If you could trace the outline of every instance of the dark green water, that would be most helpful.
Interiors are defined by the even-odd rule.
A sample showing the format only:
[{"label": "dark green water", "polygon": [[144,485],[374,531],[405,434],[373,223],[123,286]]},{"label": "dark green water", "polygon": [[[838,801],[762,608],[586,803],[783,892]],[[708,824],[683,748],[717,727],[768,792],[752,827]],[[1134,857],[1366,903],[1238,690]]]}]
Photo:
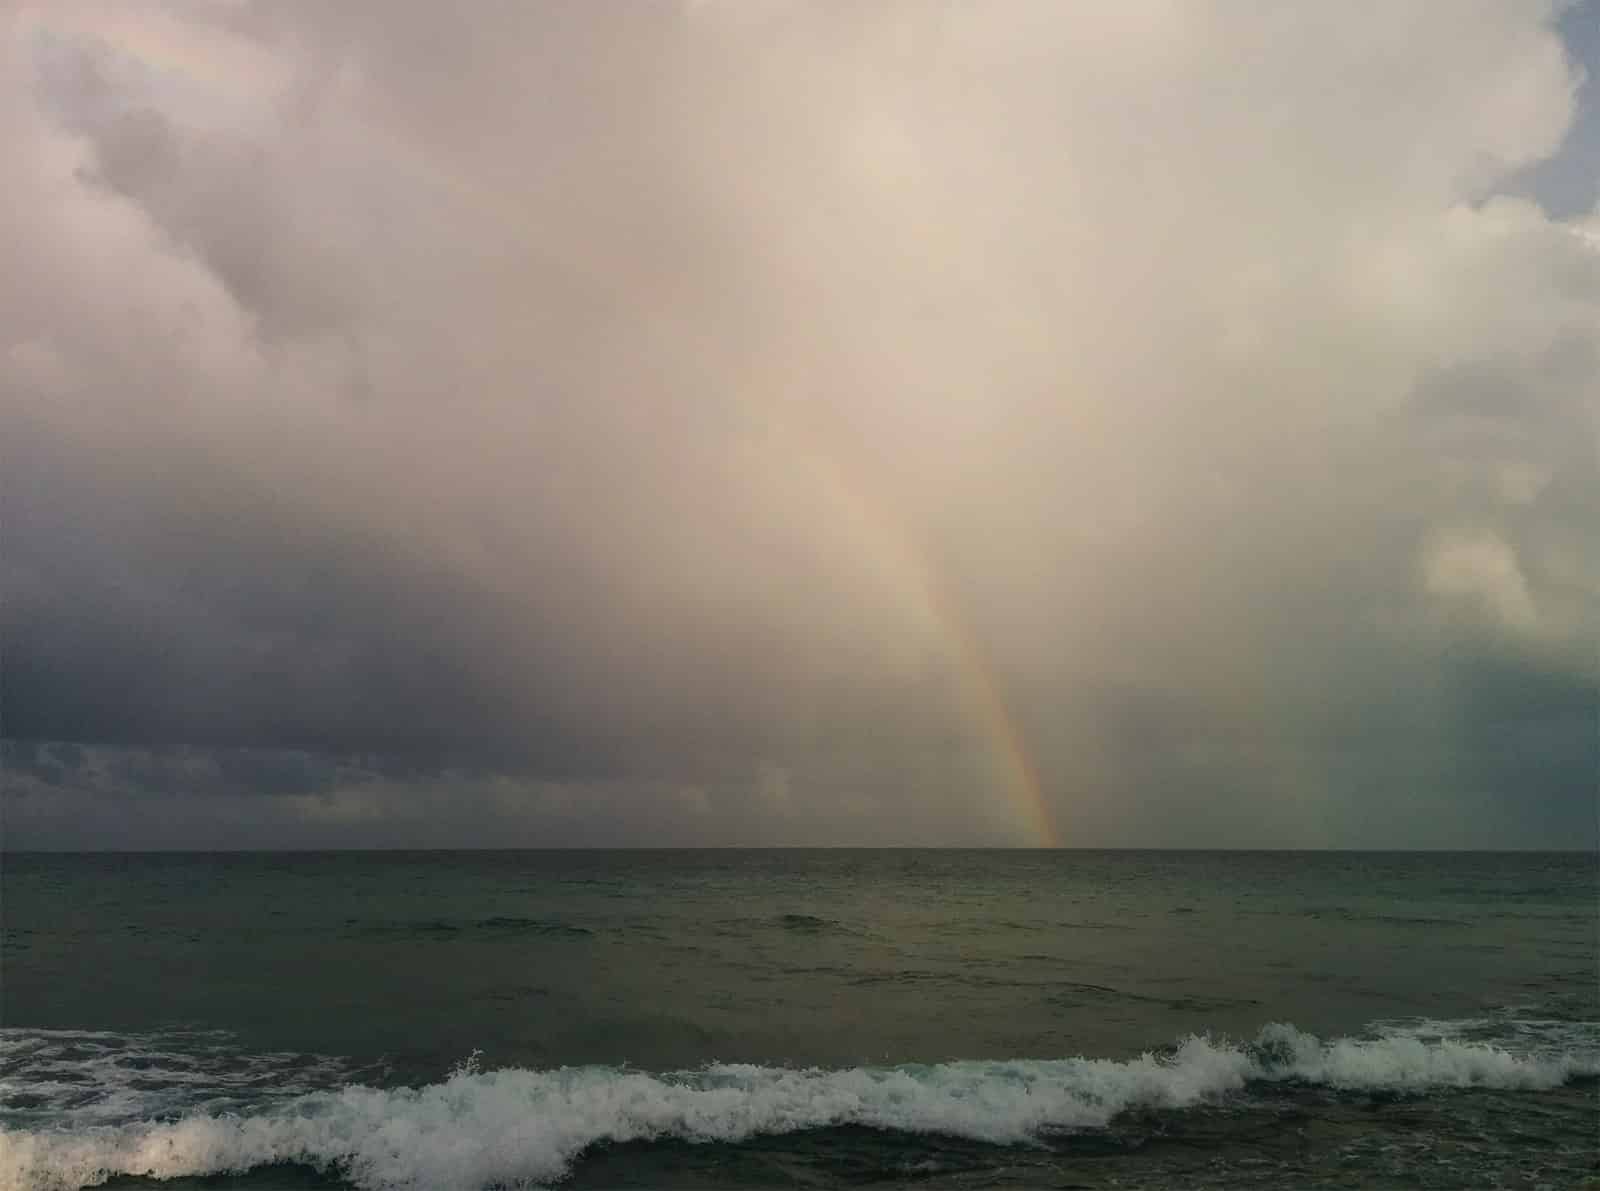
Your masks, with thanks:
[{"label": "dark green water", "polygon": [[1204,1186],[1570,1186],[1600,1173],[1600,982],[1596,861],[1593,855],[758,851],[4,856],[0,1189],[68,1186],[148,1172],[188,1186],[476,1186],[564,1181],[573,1186],[917,1185]]}]

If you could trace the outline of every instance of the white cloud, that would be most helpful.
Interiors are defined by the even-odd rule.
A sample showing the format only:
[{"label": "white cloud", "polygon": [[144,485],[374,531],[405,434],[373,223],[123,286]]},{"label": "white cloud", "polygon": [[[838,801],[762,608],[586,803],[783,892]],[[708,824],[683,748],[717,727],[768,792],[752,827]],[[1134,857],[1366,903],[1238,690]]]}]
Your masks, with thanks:
[{"label": "white cloud", "polygon": [[1533,633],[1539,629],[1539,618],[1525,577],[1513,550],[1495,534],[1485,531],[1449,531],[1438,536],[1428,549],[1424,561],[1425,581],[1430,593],[1452,600],[1466,599],[1477,603],[1504,627],[1520,633]]}]

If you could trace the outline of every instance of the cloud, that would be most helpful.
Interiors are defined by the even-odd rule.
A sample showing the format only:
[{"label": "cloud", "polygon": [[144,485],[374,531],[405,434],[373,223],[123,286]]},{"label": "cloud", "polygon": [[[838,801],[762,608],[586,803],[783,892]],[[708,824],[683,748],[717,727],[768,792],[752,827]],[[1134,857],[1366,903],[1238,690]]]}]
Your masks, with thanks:
[{"label": "cloud", "polygon": [[[1092,11],[1027,0],[981,5],[558,5],[83,3],[0,6],[0,149],[10,169],[0,228],[0,574],[4,733],[150,753],[185,745],[208,777],[175,776],[165,810],[136,831],[115,799],[78,793],[82,840],[239,833],[265,814],[282,840],[393,840],[435,821],[469,843],[565,815],[562,840],[631,840],[661,828],[706,841],[980,842],[1026,838],[994,760],[1008,719],[1069,842],[1321,843],[1560,842],[1592,830],[1592,748],[1572,717],[1596,686],[1600,213],[1550,212],[1534,183],[1591,143],[1592,101],[1547,3],[1398,3],[1377,14],[1140,2]],[[1499,688],[1563,691],[1493,756],[1477,748]],[[7,771],[8,791],[45,780],[27,767]]]},{"label": "cloud", "polygon": [[1507,630],[1533,633],[1538,627],[1538,615],[1531,598],[1526,579],[1512,550],[1495,535],[1457,532],[1444,535],[1429,549],[1425,561],[1427,590],[1448,599],[1465,598],[1478,600]]}]

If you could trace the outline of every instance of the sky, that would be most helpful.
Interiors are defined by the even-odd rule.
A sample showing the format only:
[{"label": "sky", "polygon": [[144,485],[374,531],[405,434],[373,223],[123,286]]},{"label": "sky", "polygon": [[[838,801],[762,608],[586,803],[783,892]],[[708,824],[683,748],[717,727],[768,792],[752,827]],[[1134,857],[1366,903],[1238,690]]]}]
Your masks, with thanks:
[{"label": "sky", "polygon": [[1395,848],[1596,847],[1600,783],[1600,105],[1600,4],[1501,0],[1384,3],[680,0],[611,4],[406,0],[0,0],[0,720],[5,848],[748,845]]}]

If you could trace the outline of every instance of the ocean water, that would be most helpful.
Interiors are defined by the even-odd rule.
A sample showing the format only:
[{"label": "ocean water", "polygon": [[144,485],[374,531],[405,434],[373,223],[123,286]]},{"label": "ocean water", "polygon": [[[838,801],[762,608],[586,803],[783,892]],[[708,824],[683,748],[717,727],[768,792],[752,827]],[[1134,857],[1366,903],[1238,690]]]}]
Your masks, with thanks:
[{"label": "ocean water", "polygon": [[1600,1186],[1600,881],[1594,855],[922,851],[918,850],[51,855],[0,856],[0,1189],[116,1187],[477,1189],[491,1187],[1548,1187]]}]

